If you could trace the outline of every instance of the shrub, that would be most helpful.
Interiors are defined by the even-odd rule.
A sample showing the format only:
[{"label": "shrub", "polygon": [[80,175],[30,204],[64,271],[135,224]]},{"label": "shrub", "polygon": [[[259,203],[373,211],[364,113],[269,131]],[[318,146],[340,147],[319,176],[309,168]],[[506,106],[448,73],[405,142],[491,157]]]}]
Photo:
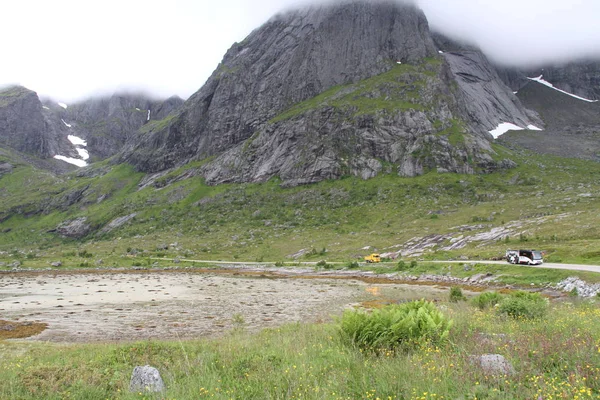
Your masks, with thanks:
[{"label": "shrub", "polygon": [[409,349],[423,342],[431,342],[436,344],[444,342],[447,338],[453,322],[446,318],[431,301],[420,300],[402,304],[397,304],[374,310],[370,313],[362,311],[353,311],[349,310],[344,313],[341,319],[340,333],[344,339],[362,349],[378,352],[387,349]]},{"label": "shrub", "polygon": [[466,298],[462,292],[461,288],[457,286],[454,286],[450,288],[449,299],[450,302],[455,302],[464,301],[467,299]]},{"label": "shrub", "polygon": [[332,269],[333,267],[333,265],[328,263],[324,260],[319,260],[321,261],[317,262],[316,266],[319,267],[326,269]]},{"label": "shrub", "polygon": [[403,271],[408,269],[407,264],[402,260],[400,260],[396,265],[396,266],[395,270],[399,271]]},{"label": "shrub", "polygon": [[410,263],[410,268],[413,269],[411,268],[416,268],[418,264],[416,260],[412,260]]},{"label": "shrub", "polygon": [[94,255],[86,250],[84,250],[79,252],[78,253],[79,257],[86,258],[92,258],[93,256]]},{"label": "shrub", "polygon": [[351,269],[359,268],[359,263],[356,261],[349,261],[345,266],[346,268]]},{"label": "shrub", "polygon": [[501,314],[505,314],[511,317],[516,318],[534,319],[543,317],[546,314],[548,306],[548,300],[544,298],[538,293],[532,293],[520,291],[512,294],[504,298],[499,304],[498,310]]},{"label": "shrub", "polygon": [[274,263],[275,267],[283,267],[285,265],[283,261],[278,261]]},{"label": "shrub", "polygon": [[482,310],[487,308],[492,307],[499,303],[502,299],[502,295],[497,292],[484,292],[477,296],[472,299],[472,304]]}]

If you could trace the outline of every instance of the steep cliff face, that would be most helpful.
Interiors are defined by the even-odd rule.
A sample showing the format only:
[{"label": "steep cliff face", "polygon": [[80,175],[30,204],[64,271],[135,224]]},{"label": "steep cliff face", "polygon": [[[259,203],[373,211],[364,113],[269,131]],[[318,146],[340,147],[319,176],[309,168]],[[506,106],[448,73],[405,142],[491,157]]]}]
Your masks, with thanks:
[{"label": "steep cliff face", "polygon": [[350,84],[390,70],[397,61],[413,63],[435,54],[435,48],[429,34],[427,22],[422,12],[414,7],[393,2],[371,2],[357,1],[343,4],[313,7],[276,16],[228,51],[222,62],[204,86],[187,101],[181,116],[173,120],[165,129],[155,130],[142,137],[139,143],[132,145],[124,158],[144,171],[156,171],[171,167],[192,158],[204,158],[229,150],[262,129],[269,120],[296,103],[309,99],[334,86]]},{"label": "steep cliff face", "polygon": [[444,172],[471,173],[509,166],[511,163],[498,164],[494,162],[487,132],[474,131],[465,120],[466,111],[459,101],[464,96],[454,83],[449,66],[442,57],[430,57],[413,64],[395,65],[390,71],[352,84],[334,87],[318,96],[295,105],[271,120],[248,140],[222,154],[202,168],[201,172],[211,184],[233,181],[263,181],[278,175],[285,185],[294,185],[335,178],[349,174],[370,178],[384,170],[404,176],[415,176],[432,169]]},{"label": "steep cliff face", "polygon": [[510,88],[505,85],[499,77],[494,67],[480,51],[468,50],[459,51],[444,52],[443,56],[448,63],[462,95],[462,103],[467,111],[467,118],[473,129],[489,131],[497,127],[500,123],[508,122],[521,126],[535,125],[543,128],[543,122],[535,112],[530,109],[526,109]]},{"label": "steep cliff face", "polygon": [[42,110],[42,105],[36,93],[23,87],[16,86],[0,90],[0,145],[8,147],[23,152],[28,153],[42,157],[48,157],[52,149],[52,145],[45,119]]}]

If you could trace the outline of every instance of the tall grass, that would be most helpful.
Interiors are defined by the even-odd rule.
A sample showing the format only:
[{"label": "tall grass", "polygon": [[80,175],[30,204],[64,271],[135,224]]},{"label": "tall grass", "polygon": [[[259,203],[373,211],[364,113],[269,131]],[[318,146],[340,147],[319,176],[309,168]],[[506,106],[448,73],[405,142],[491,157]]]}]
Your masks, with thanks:
[{"label": "tall grass", "polygon": [[[377,399],[540,399],[591,399],[600,397],[600,310],[597,303],[554,304],[546,317],[533,320],[514,319],[499,314],[493,310],[481,310],[462,302],[440,305],[447,318],[455,320],[448,343],[440,346],[424,343],[409,352],[366,352],[348,345],[338,334],[339,326],[328,324],[294,324],[253,334],[237,332],[218,339],[176,342],[146,342],[114,344],[62,345],[9,342],[0,342],[0,398],[5,399],[205,399]],[[152,364],[161,372],[167,387],[166,393],[158,397],[128,392],[129,379],[134,366]],[[515,375],[491,377],[471,362],[470,355],[499,353],[515,366]]]}]

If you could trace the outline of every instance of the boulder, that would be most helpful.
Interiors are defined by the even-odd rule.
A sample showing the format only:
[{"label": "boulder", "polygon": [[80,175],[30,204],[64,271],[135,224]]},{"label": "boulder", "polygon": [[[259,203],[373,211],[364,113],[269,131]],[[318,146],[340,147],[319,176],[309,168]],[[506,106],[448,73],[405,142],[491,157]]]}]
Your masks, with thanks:
[{"label": "boulder", "polygon": [[165,390],[165,386],[158,370],[155,368],[148,365],[143,366],[136,366],[133,371],[130,383],[130,392],[162,392]]},{"label": "boulder", "polygon": [[511,375],[515,373],[514,369],[511,363],[505,359],[502,355],[496,354],[485,354],[483,355],[475,356],[471,356],[471,362],[476,365],[479,366],[484,373],[490,375]]}]

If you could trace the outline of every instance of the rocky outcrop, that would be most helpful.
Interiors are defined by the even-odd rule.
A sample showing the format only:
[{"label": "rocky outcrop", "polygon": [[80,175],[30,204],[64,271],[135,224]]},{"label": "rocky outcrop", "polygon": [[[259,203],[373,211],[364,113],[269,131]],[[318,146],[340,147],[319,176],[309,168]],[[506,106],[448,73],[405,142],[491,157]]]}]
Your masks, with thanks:
[{"label": "rocky outcrop", "polygon": [[86,217],[81,217],[73,220],[66,221],[60,224],[56,229],[57,232],[63,236],[71,238],[82,238],[88,234],[91,230],[91,226],[90,226]]}]

